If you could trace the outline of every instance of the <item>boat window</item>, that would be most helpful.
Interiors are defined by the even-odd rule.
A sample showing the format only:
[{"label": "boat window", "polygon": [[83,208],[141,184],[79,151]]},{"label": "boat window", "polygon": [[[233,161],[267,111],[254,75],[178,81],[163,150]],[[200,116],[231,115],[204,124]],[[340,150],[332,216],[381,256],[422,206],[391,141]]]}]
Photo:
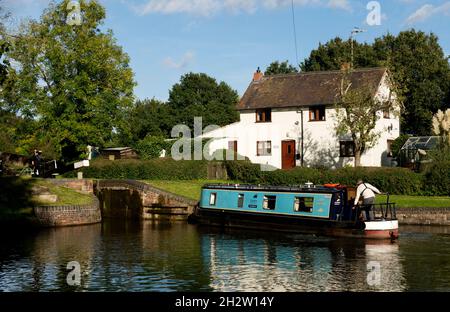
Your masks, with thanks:
[{"label": "boat window", "polygon": [[276,196],[271,196],[265,195],[264,198],[263,204],[263,208],[269,210],[275,210],[276,200]]},{"label": "boat window", "polygon": [[314,198],[312,197],[296,197],[294,203],[294,211],[297,212],[306,212],[311,213],[313,209]]},{"label": "boat window", "polygon": [[238,208],[243,208],[244,202],[244,194],[238,194]]},{"label": "boat window", "polygon": [[210,199],[209,204],[212,205],[216,205],[216,203],[217,193],[210,193]]}]

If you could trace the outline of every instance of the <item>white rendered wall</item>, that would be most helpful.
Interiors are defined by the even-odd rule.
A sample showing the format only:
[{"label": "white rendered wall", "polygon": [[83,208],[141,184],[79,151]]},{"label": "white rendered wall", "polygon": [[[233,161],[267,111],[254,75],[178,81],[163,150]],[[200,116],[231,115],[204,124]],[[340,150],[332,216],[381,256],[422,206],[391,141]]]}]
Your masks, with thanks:
[{"label": "white rendered wall", "polygon": [[[241,121],[202,135],[206,138],[216,138],[209,146],[210,154],[219,149],[228,149],[228,141],[238,141],[238,154],[248,157],[252,163],[267,164],[281,169],[281,151],[282,141],[289,140],[296,140],[296,153],[300,153],[301,147],[301,116],[303,112],[304,146],[304,165],[310,167],[318,167],[339,168],[347,165],[354,166],[354,157],[344,158],[340,157],[339,140],[351,140],[350,135],[337,138],[335,128],[335,108],[330,106],[326,108],[326,120],[309,122],[309,108],[305,107],[302,112],[299,108],[279,109],[272,109],[271,122],[267,123],[256,123],[256,111],[241,111],[240,116]],[[383,112],[378,112],[379,118],[374,131],[381,132],[381,136],[374,147],[364,153],[361,158],[361,165],[370,167],[389,166],[391,161],[387,156],[387,140],[393,140],[399,136],[400,127],[398,114],[391,113],[391,119],[383,119]],[[257,141],[272,141],[272,156],[257,156]],[[387,98],[389,89],[383,80],[377,95],[381,98]],[[301,166],[301,160],[296,161],[297,166]]]}]

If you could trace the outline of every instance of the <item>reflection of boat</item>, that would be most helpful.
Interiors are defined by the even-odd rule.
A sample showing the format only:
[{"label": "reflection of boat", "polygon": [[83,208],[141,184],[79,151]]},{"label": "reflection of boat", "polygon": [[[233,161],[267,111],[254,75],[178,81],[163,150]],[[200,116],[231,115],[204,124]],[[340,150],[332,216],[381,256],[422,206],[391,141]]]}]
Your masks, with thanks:
[{"label": "reflection of boat", "polygon": [[[331,236],[385,239],[396,239],[398,235],[398,223],[395,211],[395,204],[391,203],[379,204],[364,207],[352,205],[354,190],[345,186],[335,185],[315,186],[309,185],[297,187],[274,187],[232,184],[234,185],[205,185],[202,189],[201,199],[191,219],[201,224],[229,227],[236,227],[252,229],[276,230],[289,232],[308,233]],[[369,219],[362,218],[367,215]]]},{"label": "reflection of boat", "polygon": [[[401,291],[405,290],[405,283],[404,272],[399,255],[399,244],[392,243],[381,240],[346,240],[295,234],[282,234],[234,229],[229,228],[223,229],[202,227],[201,246],[204,263],[209,264],[210,286],[214,291],[257,291],[261,292],[276,291],[280,292],[299,291]],[[373,271],[372,267],[375,263],[379,267],[379,272]],[[371,279],[374,274],[377,274],[375,284]]]}]

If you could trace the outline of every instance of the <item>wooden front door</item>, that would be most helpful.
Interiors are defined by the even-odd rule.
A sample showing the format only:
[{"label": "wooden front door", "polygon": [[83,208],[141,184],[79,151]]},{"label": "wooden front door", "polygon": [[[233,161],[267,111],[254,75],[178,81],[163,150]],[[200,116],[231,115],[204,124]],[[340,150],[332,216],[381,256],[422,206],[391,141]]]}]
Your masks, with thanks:
[{"label": "wooden front door", "polygon": [[295,157],[296,153],[295,148],[295,140],[291,140],[289,141],[283,141],[282,144],[282,169],[290,169],[295,167],[296,158]]}]

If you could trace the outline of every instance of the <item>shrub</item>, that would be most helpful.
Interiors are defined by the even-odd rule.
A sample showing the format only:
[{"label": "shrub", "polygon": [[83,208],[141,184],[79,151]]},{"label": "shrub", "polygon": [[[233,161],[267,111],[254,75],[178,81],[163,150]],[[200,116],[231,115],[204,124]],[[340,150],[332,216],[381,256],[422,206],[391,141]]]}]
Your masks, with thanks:
[{"label": "shrub", "polygon": [[167,142],[164,137],[158,136],[147,136],[136,144],[135,149],[139,155],[141,159],[147,160],[156,158],[160,157],[162,150],[170,151],[171,143]]},{"label": "shrub", "polygon": [[424,184],[423,189],[426,195],[435,195],[450,196],[450,161],[442,161],[430,164],[427,168],[424,174]]},{"label": "shrub", "polygon": [[228,177],[232,180],[242,181],[244,183],[260,183],[262,173],[260,169],[260,165],[257,164],[253,164],[249,161],[225,161],[225,165],[227,170]]},{"label": "shrub", "polygon": [[[79,169],[78,171],[82,171],[85,178],[110,179],[125,179],[148,180],[184,180],[207,179],[207,161],[176,161],[170,158],[159,158],[151,160],[118,160],[112,161],[101,159],[92,161],[90,167]],[[63,175],[66,177],[76,177],[77,171],[73,171]]]},{"label": "shrub", "polygon": [[411,171],[403,168],[344,168],[335,170],[306,168],[296,168],[288,171],[280,170],[264,172],[260,170],[260,166],[246,161],[227,161],[226,165],[229,177],[234,180],[238,180],[244,183],[253,183],[269,185],[300,185],[309,182],[319,185],[329,183],[339,183],[344,185],[355,186],[359,178],[372,184],[384,192],[388,192],[392,194],[415,195],[420,195],[424,193],[423,188],[423,175]]}]

